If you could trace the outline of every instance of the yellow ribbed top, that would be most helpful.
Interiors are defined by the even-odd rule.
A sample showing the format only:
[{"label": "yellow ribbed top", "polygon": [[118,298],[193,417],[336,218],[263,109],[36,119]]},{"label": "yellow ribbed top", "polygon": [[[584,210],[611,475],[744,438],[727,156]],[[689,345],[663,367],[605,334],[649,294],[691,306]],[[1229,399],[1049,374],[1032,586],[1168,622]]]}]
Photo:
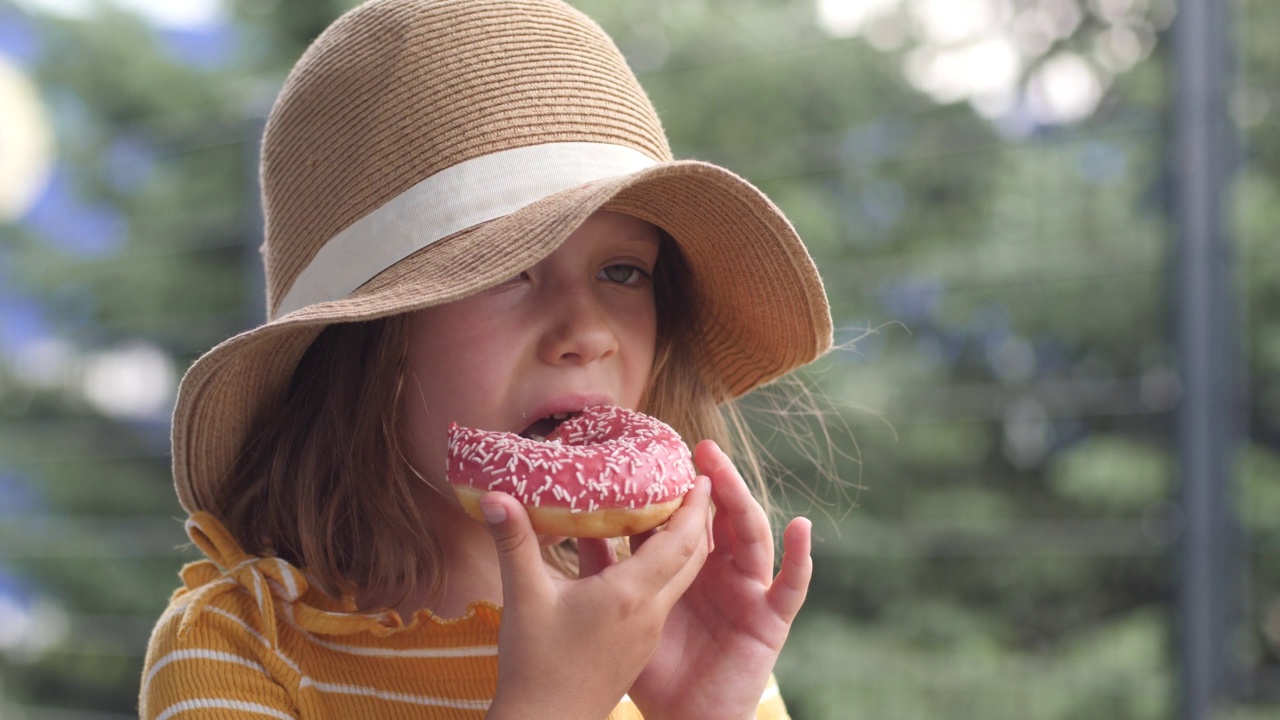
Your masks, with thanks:
[{"label": "yellow ribbed top", "polygon": [[[483,718],[496,689],[498,632],[502,609],[486,602],[473,602],[463,617],[447,621],[422,610],[405,623],[396,612],[362,613],[350,602],[336,602],[310,586],[302,572],[280,559],[247,556],[214,517],[198,512],[188,522],[188,532],[210,559],[186,565],[181,572],[183,583],[155,628],[148,649],[140,692],[140,717],[149,720],[164,718],[428,718],[476,720]],[[772,678],[757,711],[758,720],[784,720],[789,717]],[[639,711],[625,696],[608,720],[641,719]]]}]

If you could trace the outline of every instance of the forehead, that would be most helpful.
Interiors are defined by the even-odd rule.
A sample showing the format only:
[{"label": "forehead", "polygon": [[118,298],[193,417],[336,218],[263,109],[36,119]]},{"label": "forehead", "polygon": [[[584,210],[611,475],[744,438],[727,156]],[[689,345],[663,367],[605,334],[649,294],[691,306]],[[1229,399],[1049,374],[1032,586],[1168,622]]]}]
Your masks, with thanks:
[{"label": "forehead", "polygon": [[601,241],[616,242],[641,246],[651,246],[656,249],[660,245],[661,232],[656,226],[642,219],[626,214],[600,210],[592,214],[571,234],[566,243],[574,240]]}]

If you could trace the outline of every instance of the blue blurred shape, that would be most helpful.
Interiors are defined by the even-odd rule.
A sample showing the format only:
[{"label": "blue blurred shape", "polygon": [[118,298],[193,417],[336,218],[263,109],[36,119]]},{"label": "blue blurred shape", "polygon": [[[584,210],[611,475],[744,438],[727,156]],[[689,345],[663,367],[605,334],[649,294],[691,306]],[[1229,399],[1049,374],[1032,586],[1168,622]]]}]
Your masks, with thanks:
[{"label": "blue blurred shape", "polygon": [[0,565],[0,653],[8,653],[16,650],[23,642],[25,636],[31,625],[31,609],[36,600],[34,590],[25,578],[8,573]]},{"label": "blue blurred shape", "polygon": [[33,601],[33,593],[31,587],[21,576],[15,576],[0,569],[0,603],[6,601],[13,606],[23,609]]},{"label": "blue blurred shape", "polygon": [[0,472],[0,516],[22,514],[44,509],[44,500],[31,485],[18,476],[10,473]]},{"label": "blue blurred shape", "polygon": [[881,304],[886,310],[891,319],[903,322],[910,325],[930,320],[940,308],[946,295],[946,287],[942,279],[934,276],[909,276],[901,278],[881,289],[878,294]]},{"label": "blue blurred shape", "polygon": [[915,353],[934,369],[951,368],[956,366],[963,356],[967,340],[963,334],[947,327],[926,327],[912,330],[915,340]]},{"label": "blue blurred shape", "polygon": [[115,189],[127,194],[146,184],[154,176],[156,152],[150,143],[136,135],[121,135],[114,139],[107,150],[104,169],[106,181]]},{"label": "blue blurred shape", "polygon": [[190,28],[167,28],[158,32],[162,45],[171,56],[180,63],[203,70],[214,70],[228,66],[238,55],[241,47],[240,37],[233,25],[226,23],[218,23]]},{"label": "blue blurred shape", "polygon": [[840,139],[839,152],[842,164],[855,169],[897,157],[905,147],[910,131],[910,122],[907,118],[893,117],[886,117],[864,125],[849,128]]},{"label": "blue blurred shape", "polygon": [[887,233],[898,223],[905,209],[906,203],[906,195],[899,183],[882,180],[875,180],[868,185],[861,195],[860,202],[862,215],[874,229],[880,233]]},{"label": "blue blurred shape", "polygon": [[0,52],[20,66],[29,67],[36,63],[42,50],[34,26],[25,17],[14,10],[0,6]]},{"label": "blue blurred shape", "polygon": [[24,219],[24,224],[39,233],[48,244],[69,255],[90,258],[109,257],[122,251],[127,235],[127,224],[123,214],[107,204],[90,204],[81,202],[70,182],[65,168],[60,164],[55,167],[43,194]]},{"label": "blue blurred shape", "polygon": [[41,305],[32,299],[26,297],[0,295],[0,351],[13,352],[51,336],[51,329]]}]

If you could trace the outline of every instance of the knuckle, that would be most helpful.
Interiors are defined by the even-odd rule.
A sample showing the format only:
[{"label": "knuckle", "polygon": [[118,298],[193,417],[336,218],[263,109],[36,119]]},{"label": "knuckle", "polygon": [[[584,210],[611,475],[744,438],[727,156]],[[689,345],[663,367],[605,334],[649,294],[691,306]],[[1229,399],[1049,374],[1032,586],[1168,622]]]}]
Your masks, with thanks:
[{"label": "knuckle", "polygon": [[621,620],[625,622],[632,622],[643,616],[645,612],[645,605],[641,600],[639,594],[628,594],[619,599],[615,606],[615,611]]},{"label": "knuckle", "polygon": [[682,561],[687,562],[695,557],[705,545],[700,534],[685,534],[678,537],[675,546],[675,552]]},{"label": "knuckle", "polygon": [[521,551],[528,541],[526,534],[517,532],[502,536],[496,538],[496,546],[500,554],[515,554]]},{"label": "knuckle", "polygon": [[666,617],[659,610],[651,598],[645,598],[639,595],[633,595],[619,602],[615,607],[618,622],[634,629],[642,637],[656,636],[660,634]]}]

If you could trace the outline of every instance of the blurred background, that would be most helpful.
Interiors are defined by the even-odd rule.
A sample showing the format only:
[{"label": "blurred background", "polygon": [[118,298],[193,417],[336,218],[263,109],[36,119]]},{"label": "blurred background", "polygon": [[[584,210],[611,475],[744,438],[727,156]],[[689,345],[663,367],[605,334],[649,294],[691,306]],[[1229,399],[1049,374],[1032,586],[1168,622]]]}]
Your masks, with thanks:
[{"label": "blurred background", "polygon": [[[816,519],[816,583],[777,672],[794,718],[1125,718],[1280,718],[1280,252],[1272,233],[1280,226],[1280,2],[1247,0],[576,0],[617,39],[659,109],[677,154],[726,164],[766,190],[793,219],[824,272],[842,345],[806,375],[828,401],[842,492],[818,481],[806,435],[775,435],[766,397],[750,404],[785,478],[784,502]],[[177,382],[194,357],[263,317],[255,159],[264,117],[288,69],[314,35],[354,2],[327,0],[0,0],[0,718],[122,718],[132,716],[147,634],[190,559],[169,474],[168,421]]]}]

